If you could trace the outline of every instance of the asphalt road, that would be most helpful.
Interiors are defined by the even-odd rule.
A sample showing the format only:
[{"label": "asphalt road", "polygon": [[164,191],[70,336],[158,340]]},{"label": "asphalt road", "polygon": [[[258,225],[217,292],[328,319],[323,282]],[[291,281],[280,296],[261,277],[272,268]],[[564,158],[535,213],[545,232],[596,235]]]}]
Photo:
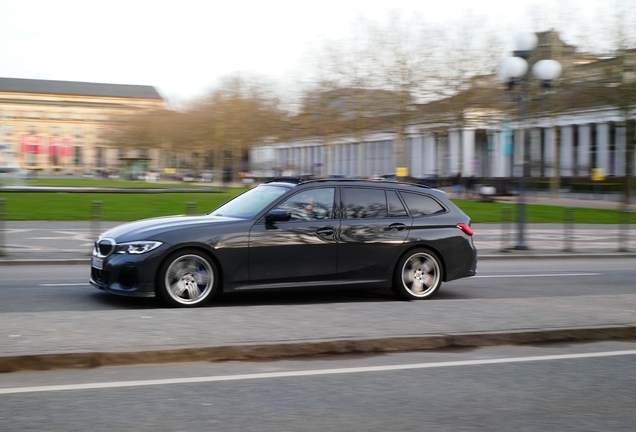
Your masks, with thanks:
[{"label": "asphalt road", "polygon": [[124,430],[147,431],[383,431],[633,431],[636,423],[636,376],[632,373],[636,354],[636,342],[603,342],[588,344],[500,347],[362,356],[319,357],[267,362],[189,363],[176,365],[105,368],[87,370],[24,372],[0,375],[0,423],[2,431],[101,431]]},{"label": "asphalt road", "polygon": [[[491,260],[478,263],[478,276],[443,284],[433,302],[442,302],[455,300],[554,297],[633,294],[636,290],[636,269],[633,258],[605,258],[601,259],[554,259],[550,260],[540,259],[507,261],[503,260]],[[101,292],[88,284],[89,267],[80,265],[39,265],[34,267],[24,266],[3,266],[0,282],[0,312],[97,311],[156,308],[163,306],[154,299],[140,299],[120,297]],[[357,290],[327,290],[329,291],[249,292],[220,296],[207,307],[233,307],[267,305],[279,305],[341,303],[385,302],[390,303],[397,301],[390,290],[361,291]]]}]

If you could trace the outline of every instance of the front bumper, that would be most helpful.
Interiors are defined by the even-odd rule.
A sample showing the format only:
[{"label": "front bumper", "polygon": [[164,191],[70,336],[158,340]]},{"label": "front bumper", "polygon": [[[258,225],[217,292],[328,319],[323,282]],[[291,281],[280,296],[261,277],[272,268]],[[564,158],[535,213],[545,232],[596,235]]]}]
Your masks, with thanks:
[{"label": "front bumper", "polygon": [[90,284],[99,289],[107,292],[119,295],[135,297],[155,297],[155,279],[160,261],[159,254],[141,255],[117,254],[113,254],[104,258],[102,270],[91,266],[91,271]]}]

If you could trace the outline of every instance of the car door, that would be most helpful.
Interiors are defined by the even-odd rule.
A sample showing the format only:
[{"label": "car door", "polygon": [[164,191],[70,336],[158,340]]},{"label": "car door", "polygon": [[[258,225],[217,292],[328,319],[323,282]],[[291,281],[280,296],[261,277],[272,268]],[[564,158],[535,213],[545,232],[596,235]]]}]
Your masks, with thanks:
[{"label": "car door", "polygon": [[335,217],[336,187],[317,187],[302,190],[277,205],[275,209],[290,211],[291,219],[287,221],[269,223],[264,220],[257,222],[250,230],[249,271],[251,284],[266,284],[323,281],[335,280],[337,276],[337,247],[336,236],[341,222]]},{"label": "car door", "polygon": [[343,187],[341,191],[341,208],[342,218],[339,239],[338,262],[338,274],[340,279],[363,280],[379,280],[387,277],[392,265],[403,249],[408,235],[412,220],[395,190],[386,188],[356,187]]}]

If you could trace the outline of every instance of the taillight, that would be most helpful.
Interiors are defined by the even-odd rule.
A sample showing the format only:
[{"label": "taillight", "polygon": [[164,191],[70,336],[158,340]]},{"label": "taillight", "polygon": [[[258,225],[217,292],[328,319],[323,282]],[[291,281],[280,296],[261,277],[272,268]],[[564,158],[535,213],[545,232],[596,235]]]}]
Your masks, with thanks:
[{"label": "taillight", "polygon": [[463,223],[459,223],[458,225],[457,223],[457,227],[469,236],[472,236],[473,234],[473,230],[468,225]]}]

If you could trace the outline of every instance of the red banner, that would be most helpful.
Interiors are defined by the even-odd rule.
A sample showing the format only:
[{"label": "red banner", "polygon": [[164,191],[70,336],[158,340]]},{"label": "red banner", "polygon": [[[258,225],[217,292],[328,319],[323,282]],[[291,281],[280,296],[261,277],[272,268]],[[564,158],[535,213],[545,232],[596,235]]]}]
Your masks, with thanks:
[{"label": "red banner", "polygon": [[43,151],[42,136],[38,136],[40,135],[34,137],[34,143],[32,149],[32,153],[36,154],[40,155],[39,154],[43,153]]},{"label": "red banner", "polygon": [[29,153],[30,147],[28,141],[29,134],[22,134],[21,137],[21,152],[24,153]]}]

